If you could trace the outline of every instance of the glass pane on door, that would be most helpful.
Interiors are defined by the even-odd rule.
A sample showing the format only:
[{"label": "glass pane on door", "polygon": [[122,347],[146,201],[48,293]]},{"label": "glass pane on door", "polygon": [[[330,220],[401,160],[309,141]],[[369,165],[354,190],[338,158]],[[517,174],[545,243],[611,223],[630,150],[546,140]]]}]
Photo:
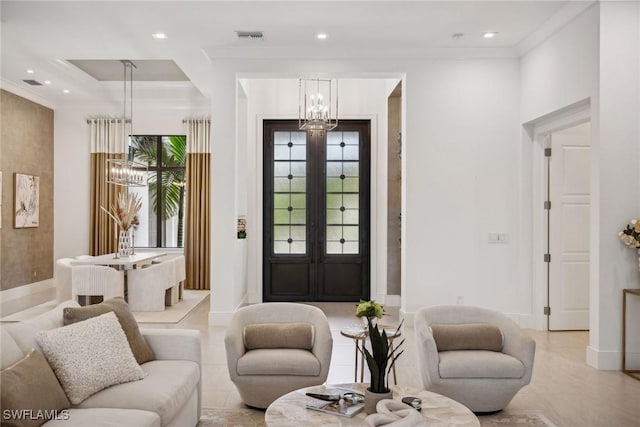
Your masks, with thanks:
[{"label": "glass pane on door", "polygon": [[306,132],[294,131],[275,131],[274,136],[273,194],[273,254],[305,254],[307,250],[306,237],[307,207],[307,147]]},{"label": "glass pane on door", "polygon": [[360,176],[359,142],[360,136],[358,131],[327,132],[326,153],[327,153],[326,168],[326,254],[360,254],[359,220],[360,214],[359,208]]}]

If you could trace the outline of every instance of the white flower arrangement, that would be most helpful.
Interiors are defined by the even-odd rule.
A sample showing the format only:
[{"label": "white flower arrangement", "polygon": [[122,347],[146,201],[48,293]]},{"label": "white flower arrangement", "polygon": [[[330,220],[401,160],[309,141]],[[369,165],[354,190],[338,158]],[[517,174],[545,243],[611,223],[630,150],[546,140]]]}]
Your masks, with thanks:
[{"label": "white flower arrangement", "polygon": [[640,249],[640,219],[632,219],[625,229],[619,232],[618,236],[623,243],[632,248],[636,249]]}]

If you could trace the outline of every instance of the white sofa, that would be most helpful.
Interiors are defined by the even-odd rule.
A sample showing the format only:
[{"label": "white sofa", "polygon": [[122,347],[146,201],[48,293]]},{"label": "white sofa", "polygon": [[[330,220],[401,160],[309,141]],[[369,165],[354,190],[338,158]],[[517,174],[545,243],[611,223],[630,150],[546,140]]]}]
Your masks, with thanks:
[{"label": "white sofa", "polygon": [[[69,410],[68,420],[51,420],[43,425],[49,427],[61,426],[64,427],[85,426],[100,427],[104,426],[153,427],[184,427],[197,425],[201,410],[201,353],[200,332],[195,330],[179,329],[141,329],[142,334],[154,352],[156,359],[141,365],[147,376],[141,380],[112,386],[96,393]],[[80,307],[75,301],[65,301],[53,309],[31,320],[15,323],[6,323],[1,325],[1,368],[4,369],[23,358],[33,348],[40,350],[35,338],[37,332],[63,326],[63,307]]]}]

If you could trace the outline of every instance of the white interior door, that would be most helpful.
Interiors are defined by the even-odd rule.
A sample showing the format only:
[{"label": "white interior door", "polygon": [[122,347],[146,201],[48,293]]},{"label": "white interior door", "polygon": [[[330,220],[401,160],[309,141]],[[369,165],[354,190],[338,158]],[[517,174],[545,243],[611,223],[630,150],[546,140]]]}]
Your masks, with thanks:
[{"label": "white interior door", "polygon": [[551,204],[549,215],[549,251],[550,255],[549,276],[549,303],[550,309],[549,330],[589,330],[589,274],[590,252],[589,246],[590,234],[590,122],[551,134],[551,155],[549,171],[549,192]]}]

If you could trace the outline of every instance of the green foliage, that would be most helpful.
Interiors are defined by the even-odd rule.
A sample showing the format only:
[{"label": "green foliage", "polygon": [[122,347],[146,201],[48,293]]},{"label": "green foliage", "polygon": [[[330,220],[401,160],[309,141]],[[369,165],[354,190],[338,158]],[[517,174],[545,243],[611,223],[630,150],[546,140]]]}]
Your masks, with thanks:
[{"label": "green foliage", "polygon": [[[392,349],[385,331],[380,332],[377,324],[373,325],[370,317],[367,317],[369,338],[371,345],[371,352],[366,348],[359,349],[366,361],[371,375],[370,391],[376,393],[385,393],[389,391],[388,382],[388,376],[395,363],[398,358],[405,350],[398,351],[403,344],[405,339]],[[396,335],[402,326],[401,322],[394,335]]]},{"label": "green foliage", "polygon": [[[177,215],[179,223],[177,241],[179,247],[183,246],[182,237],[182,226],[184,214],[183,209],[185,178],[184,172],[180,170],[169,170],[161,173],[159,182],[157,174],[151,175],[148,180],[152,211],[157,215],[160,210],[162,220],[167,220]],[[141,161],[153,166],[158,164],[161,155],[163,166],[168,167],[183,167],[186,162],[186,136],[168,136],[169,144],[161,144],[162,153],[158,153],[158,148],[155,137],[135,136],[132,140],[132,155],[137,161]]]},{"label": "green foliage", "polygon": [[383,306],[378,303],[374,301],[370,301],[360,300],[360,303],[356,307],[356,316],[360,318],[363,317],[371,318],[372,317],[382,318],[384,314],[384,310]]}]

